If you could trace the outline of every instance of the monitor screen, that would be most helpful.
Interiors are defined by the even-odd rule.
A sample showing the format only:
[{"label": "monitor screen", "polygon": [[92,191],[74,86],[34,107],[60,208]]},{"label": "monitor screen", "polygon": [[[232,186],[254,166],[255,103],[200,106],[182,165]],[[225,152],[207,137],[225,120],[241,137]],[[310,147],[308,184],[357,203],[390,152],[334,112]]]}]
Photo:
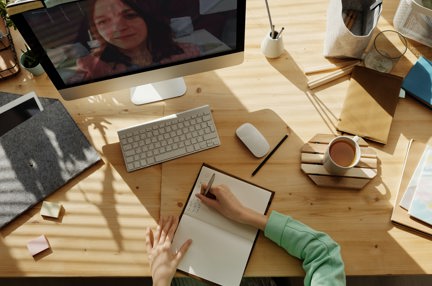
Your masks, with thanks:
[{"label": "monitor screen", "polygon": [[243,59],[245,18],[245,0],[86,0],[82,1],[65,1],[60,5],[49,5],[50,1],[45,1],[45,7],[31,10],[11,16],[27,44],[40,56],[43,67],[57,89],[65,99],[71,99],[108,92],[113,90],[129,88],[148,83],[152,83],[241,63]]}]

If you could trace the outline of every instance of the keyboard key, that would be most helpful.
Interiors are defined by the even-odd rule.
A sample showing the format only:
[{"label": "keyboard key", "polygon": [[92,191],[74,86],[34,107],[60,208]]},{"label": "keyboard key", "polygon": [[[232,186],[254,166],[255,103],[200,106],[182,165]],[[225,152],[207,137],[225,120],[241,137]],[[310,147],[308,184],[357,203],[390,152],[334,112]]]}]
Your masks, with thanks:
[{"label": "keyboard key", "polygon": [[156,161],[160,162],[163,161],[167,161],[165,160],[176,158],[176,157],[184,155],[186,153],[186,149],[184,148],[179,148],[181,149],[172,150],[168,152],[158,155],[155,157]]}]

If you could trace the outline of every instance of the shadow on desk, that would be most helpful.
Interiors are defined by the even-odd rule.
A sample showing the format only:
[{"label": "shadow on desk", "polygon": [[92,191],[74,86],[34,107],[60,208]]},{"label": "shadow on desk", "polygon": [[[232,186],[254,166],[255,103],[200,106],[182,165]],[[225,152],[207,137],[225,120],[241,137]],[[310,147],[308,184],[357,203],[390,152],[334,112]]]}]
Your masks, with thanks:
[{"label": "shadow on desk", "polygon": [[[56,190],[50,195],[43,200],[51,201],[67,201],[66,196],[67,191],[71,189],[75,186],[80,183],[81,180],[84,180],[90,176],[98,170],[103,167],[105,163],[101,160],[82,172],[81,174],[67,182],[67,183],[60,188]],[[39,224],[38,220],[42,218],[36,215],[40,212],[42,201],[41,201],[18,216],[10,223],[1,229],[0,233],[2,237],[6,237],[20,227],[29,222],[35,224]],[[62,218],[66,211],[63,208],[62,213]],[[54,221],[58,223],[62,221],[58,220]]]},{"label": "shadow on desk", "polygon": [[[303,92],[327,126],[329,133],[337,135],[337,125],[340,119],[340,114],[325,103],[326,98],[322,96],[321,91],[332,86],[347,80],[349,76],[345,76],[315,89],[311,90],[307,87],[308,78],[304,73],[302,69],[288,51],[286,51],[279,59],[267,59],[268,63],[291,83],[297,87],[299,92]],[[413,138],[420,141],[425,142],[429,139],[430,134],[426,128],[422,133],[423,125],[411,126],[406,124],[407,121],[414,120],[423,119],[429,123],[430,117],[430,109],[416,101],[407,95],[407,98],[400,99],[392,122],[390,133],[387,144],[383,144],[367,140],[370,145],[378,150],[393,156],[397,150],[397,144],[401,136],[408,138]],[[407,57],[403,57],[399,62],[398,66],[405,67],[409,65]],[[339,89],[340,97],[343,101],[345,97],[344,92]],[[423,46],[430,55],[431,49]],[[403,76],[397,69],[394,73]]]},{"label": "shadow on desk", "polygon": [[[105,157],[108,161],[111,167],[120,175],[122,179],[128,186],[142,205],[143,205],[156,222],[159,220],[160,185],[161,179],[161,165],[157,165],[131,172],[127,172],[119,143],[114,143],[103,146],[102,150]],[[105,181],[108,185],[111,181],[107,179]],[[110,170],[111,176],[115,175]]]}]

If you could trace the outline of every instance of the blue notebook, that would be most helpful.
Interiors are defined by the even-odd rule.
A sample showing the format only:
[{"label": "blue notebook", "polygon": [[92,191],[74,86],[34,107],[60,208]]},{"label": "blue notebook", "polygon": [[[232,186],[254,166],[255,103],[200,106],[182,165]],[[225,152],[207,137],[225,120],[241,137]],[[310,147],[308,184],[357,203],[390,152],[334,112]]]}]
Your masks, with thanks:
[{"label": "blue notebook", "polygon": [[402,84],[402,88],[410,95],[422,102],[426,104],[427,106],[432,107],[432,62],[428,60],[422,56],[421,56],[410,70],[407,75],[404,79]]}]

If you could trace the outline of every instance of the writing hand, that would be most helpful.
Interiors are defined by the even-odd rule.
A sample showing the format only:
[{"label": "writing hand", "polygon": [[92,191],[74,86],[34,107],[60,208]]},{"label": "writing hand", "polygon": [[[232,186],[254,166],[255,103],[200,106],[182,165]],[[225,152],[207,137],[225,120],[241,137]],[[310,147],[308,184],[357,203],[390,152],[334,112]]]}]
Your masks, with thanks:
[{"label": "writing hand", "polygon": [[[262,230],[264,230],[266,224],[268,219],[266,216],[259,213],[249,208],[244,206],[230,190],[226,185],[218,185],[211,188],[209,192],[215,197],[213,198],[207,197],[200,193],[195,194],[201,201],[205,205],[216,210],[223,215],[228,218],[232,220],[237,222],[246,224],[251,225]],[[205,188],[208,186],[206,184],[202,184],[201,188]]]},{"label": "writing hand", "polygon": [[189,238],[176,253],[171,250],[171,242],[175,231],[178,225],[178,219],[170,216],[166,219],[162,218],[154,233],[149,227],[146,231],[146,245],[154,286],[166,286],[170,285],[173,277],[174,277],[178,264],[188,249],[192,242]]}]

